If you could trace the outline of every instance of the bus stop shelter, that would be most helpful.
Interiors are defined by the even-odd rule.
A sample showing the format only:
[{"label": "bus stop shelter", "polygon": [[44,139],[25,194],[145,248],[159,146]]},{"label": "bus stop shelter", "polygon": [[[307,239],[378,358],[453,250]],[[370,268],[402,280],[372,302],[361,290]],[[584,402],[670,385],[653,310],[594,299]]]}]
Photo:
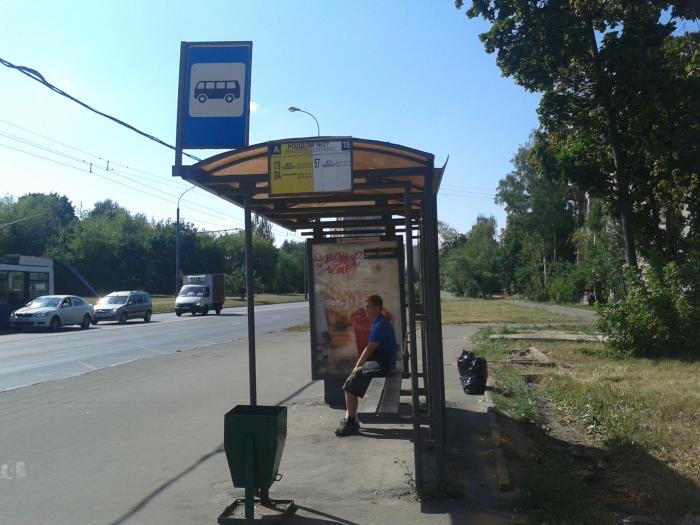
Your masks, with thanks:
[{"label": "bus stop shelter", "polygon": [[[249,361],[251,405],[256,405],[255,332],[253,285],[252,214],[265,218],[277,225],[313,240],[370,238],[389,239],[403,238],[405,268],[406,328],[403,343],[408,366],[404,373],[411,383],[411,414],[405,420],[413,425],[416,482],[420,490],[424,485],[424,460],[434,462],[435,482],[443,480],[443,447],[445,439],[445,391],[444,386],[438,257],[437,196],[445,166],[435,168],[433,154],[391,143],[349,137],[309,137],[277,140],[219,154],[189,166],[177,166],[174,174],[203,189],[244,209],[245,219],[249,346]],[[274,143],[309,141],[350,141],[352,152],[351,169],[352,187],[350,191],[277,194],[271,190],[270,155]]]}]

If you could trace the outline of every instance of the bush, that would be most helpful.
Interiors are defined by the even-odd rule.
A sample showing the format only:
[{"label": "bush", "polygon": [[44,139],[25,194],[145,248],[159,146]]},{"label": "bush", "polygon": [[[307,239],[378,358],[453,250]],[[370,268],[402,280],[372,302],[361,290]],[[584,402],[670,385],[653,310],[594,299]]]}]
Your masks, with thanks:
[{"label": "bush", "polygon": [[572,281],[571,277],[557,277],[552,279],[551,280],[549,286],[549,297],[558,303],[573,303],[576,299],[576,289],[575,285]]},{"label": "bush", "polygon": [[617,351],[629,355],[666,356],[680,355],[688,353],[700,355],[698,345],[699,317],[697,305],[692,305],[688,299],[693,291],[692,284],[684,286],[675,263],[670,263],[663,270],[661,276],[651,270],[642,275],[630,267],[624,267],[624,277],[627,293],[624,298],[610,305],[598,308],[598,327],[608,338],[608,344]]},{"label": "bush", "polygon": [[551,265],[550,278],[549,280],[547,294],[550,300],[553,300],[558,303],[574,303],[582,296],[585,288],[585,282],[580,267],[567,263],[558,262]]}]

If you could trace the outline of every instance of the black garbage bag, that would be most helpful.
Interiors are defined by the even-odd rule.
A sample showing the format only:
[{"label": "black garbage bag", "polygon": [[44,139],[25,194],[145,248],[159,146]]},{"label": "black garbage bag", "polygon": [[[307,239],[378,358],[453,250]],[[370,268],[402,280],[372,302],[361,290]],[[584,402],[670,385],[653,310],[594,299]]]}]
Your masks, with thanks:
[{"label": "black garbage bag", "polygon": [[464,349],[461,354],[458,358],[457,363],[460,376],[461,375],[468,374],[471,370],[474,365],[474,361],[475,357],[473,353]]},{"label": "black garbage bag", "polygon": [[[480,395],[484,394],[488,375],[487,362],[485,358],[481,357],[472,357],[468,362],[465,358],[465,366],[466,373],[462,373],[460,368],[460,381],[463,389],[466,394],[475,395]],[[469,365],[467,369],[467,364]]]}]

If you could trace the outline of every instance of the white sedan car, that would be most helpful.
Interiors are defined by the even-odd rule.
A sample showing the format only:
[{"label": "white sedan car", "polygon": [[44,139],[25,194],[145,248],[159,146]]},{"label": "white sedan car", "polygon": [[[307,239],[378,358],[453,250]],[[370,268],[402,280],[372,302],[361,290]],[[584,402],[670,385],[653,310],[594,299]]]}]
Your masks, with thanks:
[{"label": "white sedan car", "polygon": [[14,311],[10,317],[10,322],[13,328],[47,328],[54,331],[64,325],[80,325],[81,329],[88,329],[94,316],[93,306],[76,296],[68,295],[48,295],[35,298],[25,306]]}]

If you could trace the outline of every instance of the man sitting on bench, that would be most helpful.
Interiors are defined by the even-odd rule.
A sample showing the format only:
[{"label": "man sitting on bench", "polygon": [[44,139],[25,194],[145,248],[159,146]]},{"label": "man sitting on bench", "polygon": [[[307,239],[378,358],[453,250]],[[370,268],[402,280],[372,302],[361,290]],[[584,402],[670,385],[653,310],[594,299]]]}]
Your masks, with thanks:
[{"label": "man sitting on bench", "polygon": [[364,397],[372,378],[362,374],[363,365],[369,361],[376,361],[383,371],[376,375],[386,375],[393,368],[390,362],[396,343],[394,330],[389,320],[382,314],[383,306],[383,299],[378,295],[370,295],[365,300],[365,309],[368,317],[372,322],[368,343],[359,357],[353,370],[343,385],[347,409],[345,418],[341,421],[341,425],[335,430],[335,434],[340,437],[359,434],[359,425],[357,421],[358,398]]}]

